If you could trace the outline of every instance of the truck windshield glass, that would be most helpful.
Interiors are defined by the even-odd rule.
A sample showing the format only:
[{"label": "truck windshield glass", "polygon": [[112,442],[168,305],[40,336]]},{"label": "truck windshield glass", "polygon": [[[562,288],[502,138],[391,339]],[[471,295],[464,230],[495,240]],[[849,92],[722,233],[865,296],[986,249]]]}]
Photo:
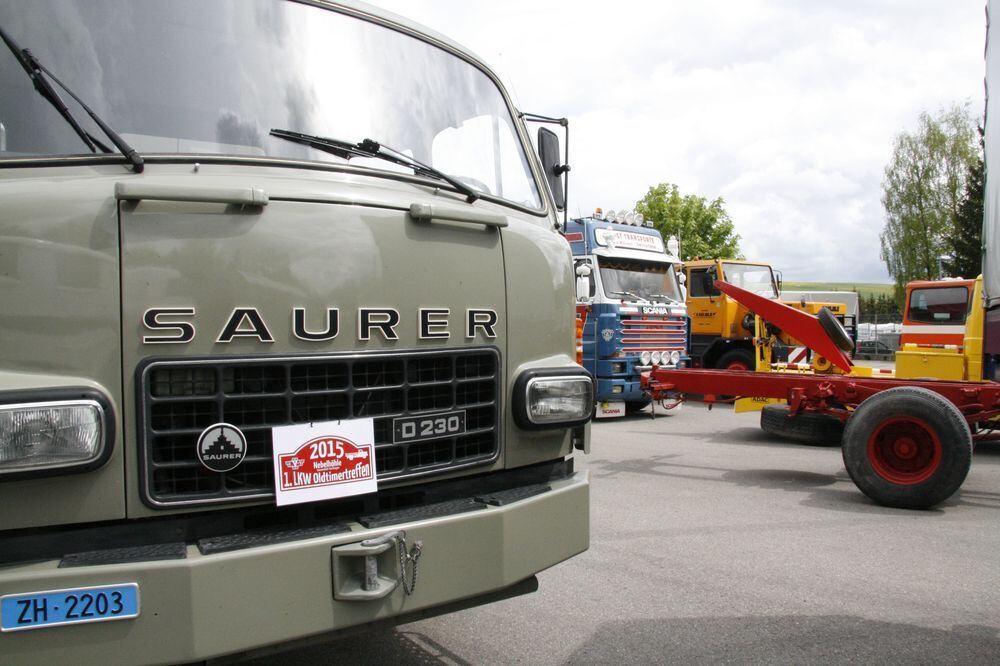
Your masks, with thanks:
[{"label": "truck windshield glass", "polygon": [[778,295],[774,285],[774,280],[770,266],[746,264],[724,263],[723,269],[726,282],[768,298],[777,298]]},{"label": "truck windshield glass", "polygon": [[[319,7],[276,0],[154,1],[138,0],[34,0],[0,4],[0,23],[18,44],[34,53],[145,158],[157,154],[226,155],[241,158],[274,158],[345,164],[343,157],[268,135],[273,127],[305,134],[379,140],[485,194],[535,209],[542,206],[522,144],[502,92],[483,71],[449,52],[400,32]],[[72,127],[34,89],[12,52],[0,50],[0,163],[11,158],[91,154]],[[370,158],[353,158],[351,165],[413,174],[413,169]],[[87,132],[101,133],[72,100],[66,102]]]},{"label": "truck windshield glass", "polygon": [[673,264],[627,259],[599,257],[598,262],[605,295],[610,298],[622,298],[626,300],[640,299],[653,302],[682,301]]},{"label": "truck windshield glass", "polygon": [[912,290],[907,314],[909,321],[934,324],[964,324],[968,315],[970,293],[966,287],[949,287],[945,288],[921,288]]}]

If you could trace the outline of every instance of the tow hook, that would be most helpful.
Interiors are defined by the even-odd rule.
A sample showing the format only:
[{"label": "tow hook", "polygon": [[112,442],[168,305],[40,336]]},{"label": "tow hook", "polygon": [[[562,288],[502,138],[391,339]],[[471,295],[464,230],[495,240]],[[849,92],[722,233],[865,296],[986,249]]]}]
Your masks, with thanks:
[{"label": "tow hook", "polygon": [[[414,542],[412,548],[407,549],[405,531],[399,530],[358,542],[332,548],[334,599],[349,601],[363,601],[380,599],[390,594],[401,583],[406,596],[413,595],[417,580],[417,567],[423,545],[419,540]],[[410,566],[411,574],[407,576],[407,562]]]}]

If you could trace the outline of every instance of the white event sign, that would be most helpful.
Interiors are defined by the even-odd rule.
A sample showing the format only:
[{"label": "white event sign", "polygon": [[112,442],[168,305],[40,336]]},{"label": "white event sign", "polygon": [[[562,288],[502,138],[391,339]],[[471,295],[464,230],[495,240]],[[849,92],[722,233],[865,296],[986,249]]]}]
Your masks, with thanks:
[{"label": "white event sign", "polygon": [[276,427],[272,430],[276,503],[280,506],[377,492],[377,485],[374,450],[374,418],[365,418]]}]

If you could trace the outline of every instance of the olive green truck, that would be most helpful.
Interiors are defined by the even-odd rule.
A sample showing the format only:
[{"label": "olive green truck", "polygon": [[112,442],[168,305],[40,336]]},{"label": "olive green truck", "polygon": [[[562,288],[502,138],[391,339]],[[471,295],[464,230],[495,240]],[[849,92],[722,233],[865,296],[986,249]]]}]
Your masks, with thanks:
[{"label": "olive green truck", "polygon": [[589,547],[589,487],[586,472],[574,469],[573,450],[588,450],[593,381],[574,361],[574,279],[569,244],[554,230],[564,199],[557,137],[543,128],[535,151],[524,122],[493,72],[450,40],[363,4],[268,0],[170,1],[33,0],[0,4],[0,533],[0,661],[18,663],[179,663],[270,650],[374,623],[396,623],[528,592],[537,586],[535,574]]}]

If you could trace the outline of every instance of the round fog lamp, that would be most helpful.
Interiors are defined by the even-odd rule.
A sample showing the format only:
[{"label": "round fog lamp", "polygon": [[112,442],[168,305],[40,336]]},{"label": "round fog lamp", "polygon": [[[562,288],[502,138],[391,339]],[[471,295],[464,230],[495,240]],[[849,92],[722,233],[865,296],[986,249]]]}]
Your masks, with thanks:
[{"label": "round fog lamp", "polygon": [[614,222],[616,218],[616,213],[614,209],[609,209],[604,216],[604,220],[610,222]]},{"label": "round fog lamp", "polygon": [[678,364],[681,355],[679,351],[675,350],[670,353],[670,362],[675,365]]},{"label": "round fog lamp", "polygon": [[626,213],[624,210],[621,210],[616,213],[615,220],[618,223],[623,224],[625,223]]},{"label": "round fog lamp", "polygon": [[645,220],[644,216],[640,213],[636,212],[634,215],[634,220],[636,225],[639,226],[643,226],[643,224]]},{"label": "round fog lamp", "polygon": [[635,217],[634,213],[630,212],[628,212],[625,216],[625,223],[629,225],[635,225]]},{"label": "round fog lamp", "polygon": [[640,361],[642,365],[650,365],[651,361],[651,354],[647,351],[643,351],[640,355]]},{"label": "round fog lamp", "polygon": [[655,365],[659,365],[661,362],[661,351],[653,351],[651,354],[651,362]]}]

